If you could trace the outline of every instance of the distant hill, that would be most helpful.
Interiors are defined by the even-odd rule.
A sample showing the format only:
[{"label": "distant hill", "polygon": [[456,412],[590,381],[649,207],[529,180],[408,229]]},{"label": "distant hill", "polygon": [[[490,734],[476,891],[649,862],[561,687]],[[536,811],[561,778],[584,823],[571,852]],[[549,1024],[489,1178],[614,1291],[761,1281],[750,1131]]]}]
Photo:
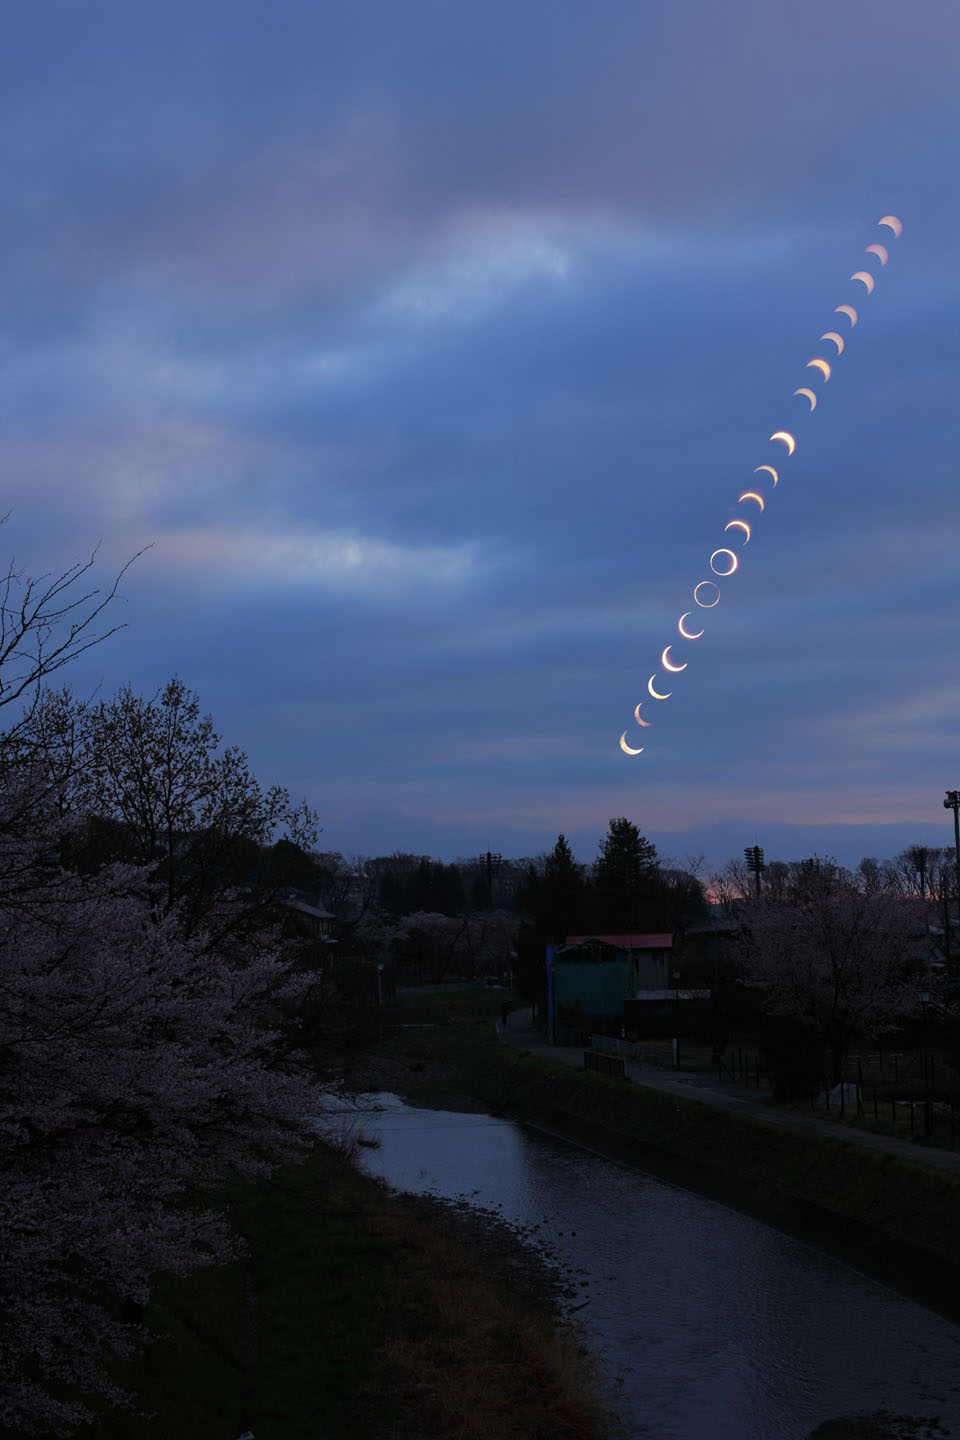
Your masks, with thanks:
[{"label": "distant hill", "polygon": [[[832,856],[851,869],[865,856],[888,859],[912,844],[953,845],[953,830],[951,821],[805,825],[734,818],[673,831],[644,828],[642,814],[630,812],[629,816],[656,845],[660,855],[682,863],[687,856],[704,854],[706,871],[717,870],[732,858],[741,858],[744,847],[761,844],[768,860],[790,861],[815,854]],[[326,822],[319,848],[370,856],[402,851],[449,861],[495,849],[508,858],[535,856],[553,849],[558,829],[521,829],[507,825],[443,824],[390,811],[371,811]],[[581,862],[594,860],[606,824],[565,832],[574,854]]]}]

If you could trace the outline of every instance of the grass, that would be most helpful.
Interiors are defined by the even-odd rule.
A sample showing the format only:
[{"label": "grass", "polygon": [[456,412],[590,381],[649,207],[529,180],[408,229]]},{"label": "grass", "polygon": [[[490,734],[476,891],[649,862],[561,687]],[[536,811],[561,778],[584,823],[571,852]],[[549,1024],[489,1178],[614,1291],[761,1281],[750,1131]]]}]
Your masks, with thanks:
[{"label": "grass", "polygon": [[117,1373],[152,1419],[111,1411],[92,1428],[98,1440],[234,1440],[248,1429],[260,1440],[346,1440],[369,1435],[381,1440],[424,1440],[432,1436],[471,1440],[536,1440],[546,1436],[593,1440],[605,1423],[594,1376],[573,1340],[558,1339],[552,1315],[531,1306],[469,1254],[460,1238],[322,1146],[302,1166],[284,1172],[267,1184],[234,1186],[227,1203],[251,1251],[248,1260],[160,1282],[147,1319],[160,1338],[137,1365]]},{"label": "grass", "polygon": [[[124,1378],[153,1420],[114,1412],[92,1427],[96,1440],[233,1440],[249,1428],[258,1440],[427,1440],[433,1436],[461,1440],[589,1440],[606,1425],[597,1383],[574,1343],[558,1339],[551,1316],[521,1299],[515,1285],[500,1284],[481,1252],[330,1152],[319,1148],[304,1166],[281,1173],[272,1184],[235,1187],[228,1202],[250,1248],[249,1261],[160,1282],[149,1319],[164,1338]],[[960,1183],[938,1171],[836,1140],[823,1140],[511,1050],[493,1032],[505,993],[479,990],[419,998],[399,1005],[391,1018],[410,1026],[380,1047],[408,1083],[399,1088],[424,1103],[447,1104],[457,1092],[480,1098],[486,1108],[548,1125],[564,1120],[584,1143],[620,1142],[623,1159],[665,1155],[728,1183],[730,1204],[762,1195],[868,1227],[884,1259],[886,1241],[910,1246],[908,1259],[924,1251],[951,1277],[960,1269],[960,1234],[955,1223]]]},{"label": "grass", "polygon": [[161,1278],[148,1316],[152,1329],[165,1337],[152,1346],[133,1372],[120,1377],[136,1392],[140,1407],[156,1414],[150,1421],[116,1411],[98,1424],[96,1434],[106,1440],[139,1440],[176,1434],[180,1440],[230,1440],[250,1428],[260,1440],[295,1440],[344,1434],[349,1412],[368,1375],[371,1358],[384,1340],[380,1282],[387,1267],[381,1242],[366,1213],[371,1202],[341,1159],[319,1149],[304,1166],[284,1172],[271,1183],[234,1187],[228,1204],[252,1252],[246,1262],[199,1271],[184,1280]]}]

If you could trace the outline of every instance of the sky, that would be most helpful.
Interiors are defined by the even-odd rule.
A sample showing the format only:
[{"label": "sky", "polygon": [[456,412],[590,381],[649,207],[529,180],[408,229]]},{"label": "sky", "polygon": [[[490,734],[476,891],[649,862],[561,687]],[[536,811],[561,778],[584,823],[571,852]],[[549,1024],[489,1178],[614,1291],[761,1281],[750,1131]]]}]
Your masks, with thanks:
[{"label": "sky", "polygon": [[[29,573],[57,572],[99,547],[96,574],[105,584],[136,551],[114,617],[126,627],[71,668],[74,691],[110,695],[124,683],[149,696],[177,673],[266,784],[281,783],[319,810],[324,850],[532,856],[566,833],[587,860],[611,817],[627,816],[670,857],[702,853],[712,867],[758,842],[771,860],[830,853],[844,862],[953,839],[943,791],[960,786],[958,378],[960,363],[959,11],[954,0],[782,3],[778,0],[524,0],[353,0],[346,6],[306,0],[14,0],[0,13],[0,462],[7,554]],[[740,561],[710,610],[692,600],[721,545]],[[782,428],[796,437],[796,453],[767,437]],[[834,367],[829,382],[806,362],[819,355]]]}]

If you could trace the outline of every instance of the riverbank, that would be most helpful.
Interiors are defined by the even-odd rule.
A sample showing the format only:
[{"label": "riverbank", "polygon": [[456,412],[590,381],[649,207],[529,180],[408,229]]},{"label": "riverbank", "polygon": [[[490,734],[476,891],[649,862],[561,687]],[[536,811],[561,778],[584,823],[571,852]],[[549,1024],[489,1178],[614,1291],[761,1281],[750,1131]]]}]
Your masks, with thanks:
[{"label": "riverbank", "polygon": [[960,1186],[956,1177],[894,1154],[868,1150],[845,1139],[831,1139],[775,1127],[755,1118],[571,1068],[502,1045],[487,1016],[471,1015],[469,997],[445,996],[403,1007],[406,1023],[428,1027],[406,1029],[377,1051],[377,1063],[394,1066],[392,1081],[381,1069],[376,1083],[397,1090],[418,1104],[458,1105],[457,1095],[612,1158],[630,1163],[795,1234],[955,1320],[960,1322],[960,1237],[955,1222]]},{"label": "riverbank", "polygon": [[257,1185],[236,1186],[224,1201],[250,1252],[244,1261],[160,1281],[146,1318],[159,1338],[137,1362],[116,1374],[151,1418],[114,1410],[98,1418],[88,1433],[104,1440],[233,1440],[249,1431],[259,1440],[348,1440],[367,1435],[390,1440],[544,1440],[548,1437],[593,1440],[610,1432],[593,1367],[572,1331],[559,1332],[556,1317],[565,1281],[516,1230],[493,1216],[427,1197],[399,1196],[355,1169],[344,1156],[321,1144],[304,1164]]}]

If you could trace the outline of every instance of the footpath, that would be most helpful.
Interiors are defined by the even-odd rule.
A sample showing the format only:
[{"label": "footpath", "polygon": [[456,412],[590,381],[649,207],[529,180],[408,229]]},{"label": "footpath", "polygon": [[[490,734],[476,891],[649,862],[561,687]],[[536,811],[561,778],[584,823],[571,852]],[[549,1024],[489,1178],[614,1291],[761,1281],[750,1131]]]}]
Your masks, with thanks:
[{"label": "footpath", "polygon": [[[633,1083],[687,1100],[694,1100],[716,1108],[741,1113],[769,1125],[779,1126],[893,1154],[905,1159],[960,1176],[960,1153],[896,1137],[877,1134],[828,1118],[782,1110],[770,1103],[750,1095],[744,1088],[698,1073],[686,1073],[681,1069],[673,1071],[627,1059],[624,1063],[625,1073]],[[510,1012],[504,1025],[496,1027],[500,1038],[510,1046],[582,1070],[584,1048],[550,1045],[532,1024],[529,1011],[521,1009]]]}]

